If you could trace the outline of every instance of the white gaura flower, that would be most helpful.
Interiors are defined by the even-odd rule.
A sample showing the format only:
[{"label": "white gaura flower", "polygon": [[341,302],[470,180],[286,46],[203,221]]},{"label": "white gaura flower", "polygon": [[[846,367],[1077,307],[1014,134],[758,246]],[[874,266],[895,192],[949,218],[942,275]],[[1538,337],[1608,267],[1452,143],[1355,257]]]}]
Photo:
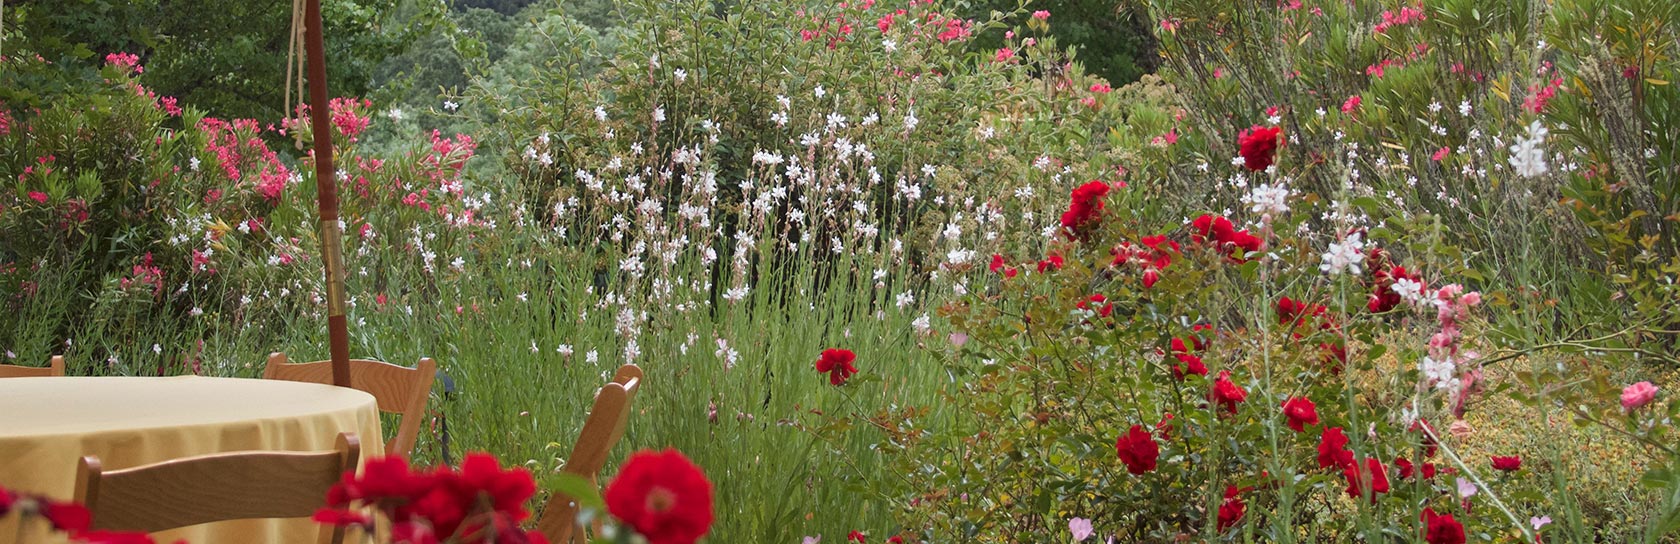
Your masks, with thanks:
[{"label": "white gaura flower", "polygon": [[724,360],[726,369],[732,369],[738,360],[739,356],[738,351],[730,347],[725,339],[719,338],[716,340],[717,348],[715,355]]},{"label": "white gaura flower", "polygon": [[1321,271],[1332,276],[1347,272],[1353,275],[1361,274],[1361,266],[1365,257],[1363,250],[1362,234],[1354,233],[1339,242],[1331,243],[1322,257]]},{"label": "white gaura flower", "polygon": [[929,315],[923,312],[919,317],[912,321],[912,326],[916,333],[920,335],[928,335],[931,331],[931,323]]},{"label": "white gaura flower", "polygon": [[1428,381],[1433,384],[1438,384],[1447,382],[1453,379],[1456,373],[1456,364],[1449,358],[1444,358],[1439,360],[1426,356],[1420,362],[1420,369]]},{"label": "white gaura flower", "polygon": [[1543,143],[1549,131],[1542,124],[1539,120],[1535,120],[1528,126],[1528,136],[1524,138],[1519,137],[1509,148],[1510,152],[1509,163],[1518,175],[1529,178],[1535,177],[1545,174],[1548,170],[1544,155]]},{"label": "white gaura flower", "polygon": [[1273,184],[1260,184],[1253,186],[1248,194],[1242,197],[1242,201],[1250,206],[1251,211],[1269,218],[1283,215],[1289,212],[1288,199],[1293,192],[1283,183]]},{"label": "white gaura flower", "polygon": [[606,110],[601,106],[596,106],[593,111],[595,116],[598,121],[603,122],[607,121],[608,117]]},{"label": "white gaura flower", "polygon": [[1416,304],[1422,301],[1422,283],[1408,278],[1400,278],[1394,282],[1391,288],[1394,293],[1410,303]]},{"label": "white gaura flower", "polygon": [[895,296],[895,304],[898,308],[902,309],[914,303],[915,299],[912,291],[905,291]]}]

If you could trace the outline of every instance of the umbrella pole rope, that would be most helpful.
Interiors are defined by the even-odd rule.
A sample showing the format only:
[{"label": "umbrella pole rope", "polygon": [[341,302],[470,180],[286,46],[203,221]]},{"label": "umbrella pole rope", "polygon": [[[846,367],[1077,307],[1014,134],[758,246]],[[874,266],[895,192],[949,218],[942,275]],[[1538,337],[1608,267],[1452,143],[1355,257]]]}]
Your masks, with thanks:
[{"label": "umbrella pole rope", "polygon": [[339,224],[336,171],[333,160],[333,148],[329,124],[329,104],[320,0],[306,0],[305,36],[311,109],[312,135],[320,216],[320,232],[327,294],[329,341],[334,385],[350,388],[347,321],[345,313],[345,271],[342,258],[342,229]]}]

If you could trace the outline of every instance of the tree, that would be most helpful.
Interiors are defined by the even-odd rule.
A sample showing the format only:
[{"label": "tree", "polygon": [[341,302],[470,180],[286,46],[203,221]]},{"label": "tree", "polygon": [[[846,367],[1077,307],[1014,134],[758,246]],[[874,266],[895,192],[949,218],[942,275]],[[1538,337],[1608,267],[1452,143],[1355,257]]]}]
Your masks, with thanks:
[{"label": "tree", "polygon": [[[1154,73],[1159,65],[1156,40],[1146,21],[1121,3],[1110,0],[1032,0],[1024,4],[1029,11],[1045,10],[1050,13],[1050,33],[1059,43],[1078,49],[1078,59],[1089,73],[1101,76],[1116,86],[1136,81],[1144,74]],[[1021,0],[981,0],[973,5],[971,16],[982,17],[994,10],[1007,12],[1017,8]],[[1002,35],[989,34],[975,41],[975,47],[988,51],[1001,46]]]},{"label": "tree", "polygon": [[[59,80],[39,85],[60,85],[91,77],[107,53],[126,52],[140,55],[151,90],[195,105],[215,116],[274,122],[284,117],[287,52],[291,29],[291,1],[224,2],[213,0],[45,0],[9,6],[6,15],[16,27],[18,47],[37,52],[64,70]],[[406,49],[413,41],[443,21],[446,8],[442,3],[411,0],[397,3],[381,0],[323,0],[329,86],[334,95],[360,95],[369,91],[372,71],[379,60]]]}]

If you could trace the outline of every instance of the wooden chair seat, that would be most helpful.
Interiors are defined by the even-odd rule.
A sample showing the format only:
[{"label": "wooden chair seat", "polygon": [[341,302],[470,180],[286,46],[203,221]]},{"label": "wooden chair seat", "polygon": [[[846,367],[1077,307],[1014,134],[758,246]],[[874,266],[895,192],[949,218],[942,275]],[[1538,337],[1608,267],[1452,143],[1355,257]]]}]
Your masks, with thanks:
[{"label": "wooden chair seat", "polygon": [[[597,392],[593,406],[580,433],[571,454],[562,470],[585,478],[598,488],[598,474],[604,466],[610,452],[623,435],[630,412],[630,407],[643,378],[642,370],[634,365],[624,365],[617,370],[614,380],[606,384]],[[576,502],[569,497],[556,493],[550,497],[535,528],[554,544],[588,543],[589,535],[577,525],[578,508]],[[592,528],[595,535],[600,533],[601,525],[598,517]]]},{"label": "wooden chair seat", "polygon": [[[396,435],[385,444],[385,454],[408,456],[415,445],[420,427],[425,418],[425,410],[436,374],[436,363],[431,359],[422,357],[414,369],[374,360],[352,359],[350,365],[352,387],[373,395],[381,412],[402,414]],[[330,361],[289,363],[285,353],[274,353],[269,356],[263,377],[269,379],[326,384],[333,384]]]},{"label": "wooden chair seat", "polygon": [[[258,451],[215,454],[173,460],[116,471],[104,472],[97,456],[82,457],[78,470],[75,500],[89,508],[93,530],[156,532],[210,522],[246,519],[309,517],[326,504],[327,491],[346,473],[357,470],[361,444],[354,433],[340,433],[335,450],[322,452],[272,452]],[[343,540],[343,528],[323,526],[318,542],[338,544]]]},{"label": "wooden chair seat", "polygon": [[50,360],[50,364],[46,367],[31,367],[0,364],[0,378],[29,377],[61,377],[66,375],[64,356],[53,356]]}]

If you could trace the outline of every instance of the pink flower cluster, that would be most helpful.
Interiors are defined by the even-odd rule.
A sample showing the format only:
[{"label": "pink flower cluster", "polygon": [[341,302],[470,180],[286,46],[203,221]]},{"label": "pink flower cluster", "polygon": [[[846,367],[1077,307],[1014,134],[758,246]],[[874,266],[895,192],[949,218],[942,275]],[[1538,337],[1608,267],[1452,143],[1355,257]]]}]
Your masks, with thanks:
[{"label": "pink flower cluster", "polygon": [[353,98],[342,97],[332,99],[329,103],[332,124],[352,142],[358,141],[359,134],[366,130],[370,123],[369,117],[361,114],[359,110],[372,106],[371,102],[365,99],[358,101]]},{"label": "pink flower cluster", "polygon": [[120,288],[127,290],[131,287],[150,286],[154,297],[160,296],[164,288],[163,281],[164,274],[162,269],[154,264],[152,254],[148,252],[144,255],[139,263],[133,265],[130,276],[119,279]]},{"label": "pink flower cluster", "polygon": [[122,52],[108,54],[105,59],[108,66],[114,66],[123,69],[124,73],[131,72],[137,74],[143,73],[143,67],[139,63],[138,56],[130,53]]},{"label": "pink flower cluster", "polygon": [[1420,3],[1417,7],[1403,6],[1398,11],[1392,10],[1384,11],[1381,15],[1383,20],[1372,28],[1375,34],[1385,34],[1390,28],[1410,24],[1428,19]]}]

